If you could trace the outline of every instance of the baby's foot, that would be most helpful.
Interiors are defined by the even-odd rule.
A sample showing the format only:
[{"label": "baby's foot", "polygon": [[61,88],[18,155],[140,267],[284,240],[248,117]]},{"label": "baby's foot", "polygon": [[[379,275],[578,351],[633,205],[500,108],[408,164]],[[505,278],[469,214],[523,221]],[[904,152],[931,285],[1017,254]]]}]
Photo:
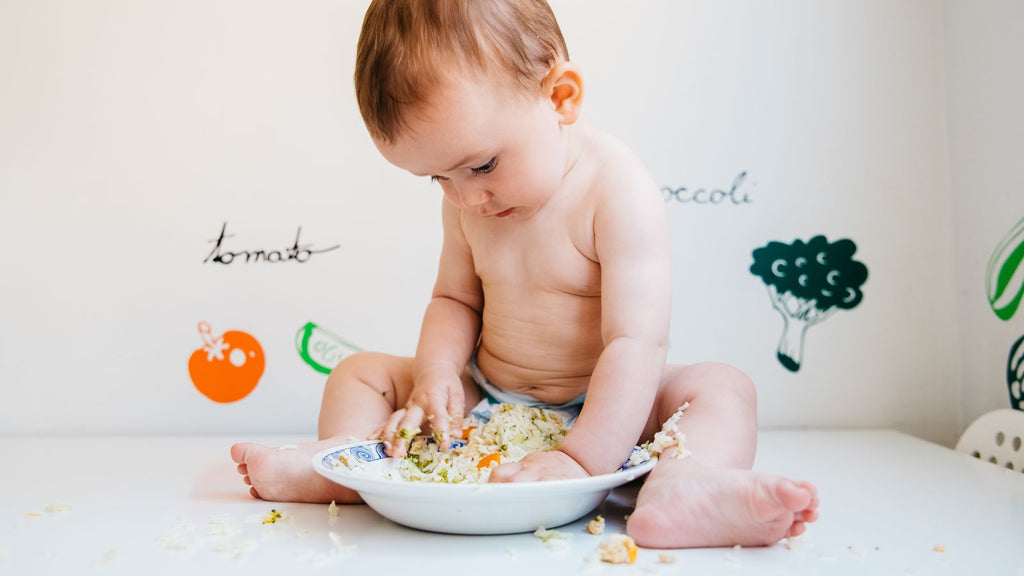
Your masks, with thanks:
[{"label": "baby's foot", "polygon": [[332,501],[348,503],[362,502],[356,493],[317,474],[313,469],[311,460],[316,453],[332,444],[329,440],[326,444],[322,442],[303,444],[293,448],[273,448],[253,443],[241,443],[231,446],[231,457],[238,465],[238,470],[246,484],[251,486],[250,492],[254,497],[272,501],[328,503]]},{"label": "baby's foot", "polygon": [[787,537],[797,536],[805,531],[805,524],[817,519],[818,500],[815,487],[811,484],[743,469],[706,468],[695,463],[684,465],[684,461],[666,461],[659,464],[647,479],[638,496],[637,506],[627,522],[627,531],[639,545],[654,548],[672,548],[769,545]]}]

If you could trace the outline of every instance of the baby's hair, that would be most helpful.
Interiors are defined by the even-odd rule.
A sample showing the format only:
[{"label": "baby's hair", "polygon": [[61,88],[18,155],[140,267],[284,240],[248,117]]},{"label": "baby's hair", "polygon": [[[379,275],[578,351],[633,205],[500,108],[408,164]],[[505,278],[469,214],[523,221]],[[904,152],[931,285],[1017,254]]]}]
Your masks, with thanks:
[{"label": "baby's hair", "polygon": [[481,75],[500,74],[510,81],[518,92],[524,94],[539,93],[543,80],[555,63],[568,60],[568,51],[556,19],[545,0],[374,0],[367,10],[358,42],[354,79],[359,108],[371,136],[392,143],[405,127],[410,109],[424,103],[446,74],[454,70],[475,72]]}]

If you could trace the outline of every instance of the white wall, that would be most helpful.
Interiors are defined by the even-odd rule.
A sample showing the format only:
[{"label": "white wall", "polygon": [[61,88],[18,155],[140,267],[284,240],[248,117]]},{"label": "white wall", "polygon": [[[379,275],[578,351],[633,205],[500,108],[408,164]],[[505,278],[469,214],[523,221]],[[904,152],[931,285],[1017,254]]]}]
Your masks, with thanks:
[{"label": "white wall", "polygon": [[[946,41],[951,168],[951,178],[954,194],[955,257],[958,303],[958,323],[962,356],[962,399],[964,422],[969,422],[991,409],[1011,407],[1007,371],[1011,350],[1024,336],[1024,308],[1004,321],[995,314],[986,292],[987,269],[998,245],[1024,218],[1024,165],[1021,161],[1024,121],[1021,105],[1024,100],[1024,77],[1020,74],[1024,53],[1024,3],[1008,0],[989,0],[967,3],[947,0],[944,5],[947,13]],[[1019,288],[1024,269],[1019,269],[1013,286]],[[1018,246],[1024,238],[1018,237],[1010,246]],[[1024,409],[1018,396],[1015,408]],[[1017,367],[1021,350],[1018,346]]]},{"label": "white wall", "polygon": [[[313,432],[324,378],[296,353],[295,334],[308,320],[363,348],[411,354],[437,262],[440,194],[425,181],[402,174],[377,157],[358,116],[350,84],[354,46],[365,2],[170,2],[10,0],[0,7],[0,107],[0,433]],[[953,250],[965,190],[949,160],[944,53],[958,47],[955,33],[947,40],[943,4],[926,1],[643,2],[560,0],[551,2],[587,82],[586,115],[633,146],[662,185],[704,198],[746,174],[733,196],[742,203],[668,202],[676,256],[671,361],[723,360],[749,371],[759,386],[762,426],[886,426],[949,444],[959,431],[960,372],[960,249]],[[753,250],[771,241],[807,240],[852,238],[869,273],[862,303],[808,329],[801,370],[787,371],[774,356],[783,322],[760,279],[749,272]],[[267,364],[256,390],[235,403],[215,403],[196,391],[187,372],[189,356],[203,344],[195,325],[209,321],[215,334],[238,329],[257,337]],[[302,243],[335,250],[314,255],[307,263],[203,263],[225,221],[229,250],[284,249],[302,225]],[[956,90],[952,90],[950,125],[958,129]],[[994,239],[1012,223],[995,226]]]}]

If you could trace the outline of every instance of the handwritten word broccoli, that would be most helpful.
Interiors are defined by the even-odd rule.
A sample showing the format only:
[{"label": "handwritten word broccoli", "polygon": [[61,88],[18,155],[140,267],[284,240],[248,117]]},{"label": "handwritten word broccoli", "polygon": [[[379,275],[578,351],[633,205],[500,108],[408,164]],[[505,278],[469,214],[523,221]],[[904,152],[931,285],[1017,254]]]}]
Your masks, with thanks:
[{"label": "handwritten word broccoli", "polygon": [[860,303],[863,297],[861,286],[867,279],[868,271],[865,265],[853,259],[857,246],[851,239],[842,239],[830,244],[824,236],[818,235],[806,243],[799,239],[790,244],[773,241],[753,251],[754,261],[750,268],[751,273],[761,278],[766,285],[773,306],[783,317],[784,325],[776,356],[784,367],[793,372],[799,371],[802,360],[805,334],[808,328],[827,319],[838,309],[852,309]]}]

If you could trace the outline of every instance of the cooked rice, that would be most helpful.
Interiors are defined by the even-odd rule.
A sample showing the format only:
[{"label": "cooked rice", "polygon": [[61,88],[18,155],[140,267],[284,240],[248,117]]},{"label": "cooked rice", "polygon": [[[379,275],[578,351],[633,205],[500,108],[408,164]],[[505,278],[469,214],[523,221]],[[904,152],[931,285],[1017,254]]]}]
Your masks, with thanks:
[{"label": "cooked rice", "polygon": [[446,483],[486,483],[491,472],[498,464],[519,461],[529,453],[554,449],[567,432],[563,419],[559,414],[539,408],[507,404],[495,407],[488,423],[471,428],[464,445],[445,452],[433,439],[421,436],[414,438],[410,445],[407,456],[398,462],[397,474],[400,479],[408,481]]}]

